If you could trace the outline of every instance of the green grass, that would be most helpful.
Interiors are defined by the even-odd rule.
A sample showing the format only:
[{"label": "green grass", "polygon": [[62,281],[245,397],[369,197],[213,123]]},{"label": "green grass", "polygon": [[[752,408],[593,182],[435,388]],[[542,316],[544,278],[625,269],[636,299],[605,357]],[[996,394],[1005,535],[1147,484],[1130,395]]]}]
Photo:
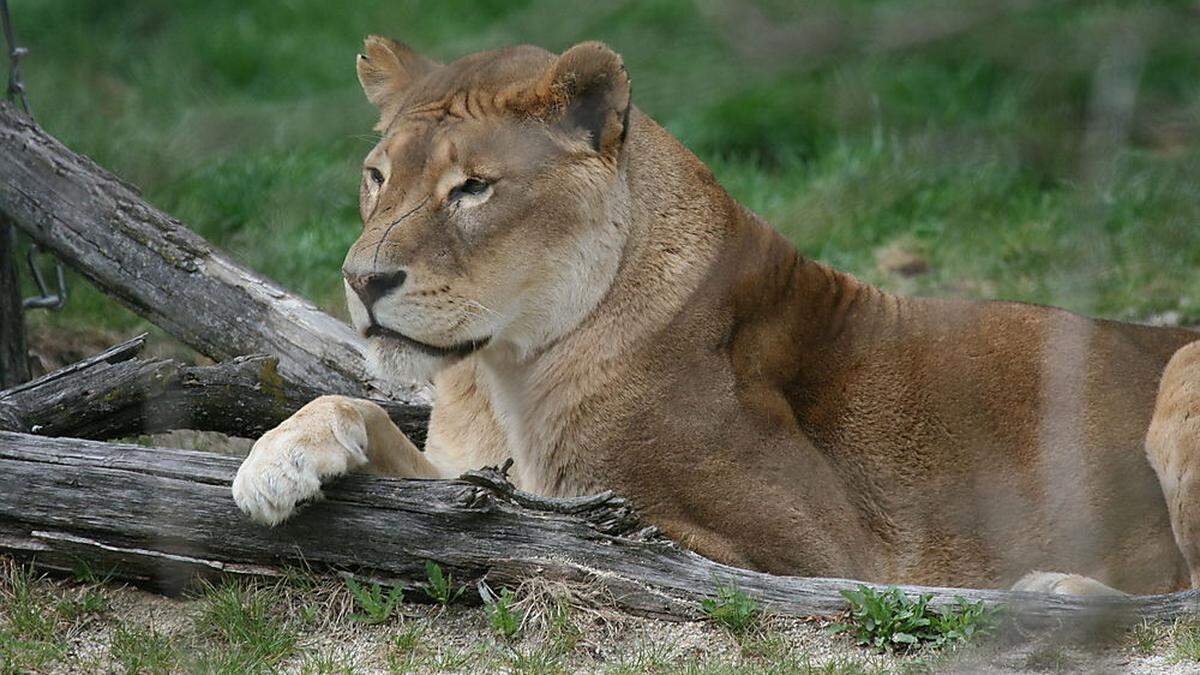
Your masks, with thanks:
[{"label": "green grass", "polygon": [[1177,621],[1171,626],[1170,633],[1173,660],[1177,662],[1188,663],[1200,663],[1200,623],[1186,619]]},{"label": "green grass", "polygon": [[421,650],[427,630],[427,625],[421,622],[408,622],[403,627],[392,639],[385,656],[390,670],[397,672],[408,672],[414,669],[421,657]]},{"label": "green grass", "polygon": [[104,588],[94,584],[59,584],[35,573],[28,567],[0,557],[0,674],[43,670],[52,664],[65,662],[72,637],[93,623],[103,621],[110,610],[110,601]]},{"label": "green grass", "polygon": [[180,653],[169,637],[152,627],[141,627],[121,624],[115,630],[110,643],[110,651],[114,661],[127,673],[169,673],[176,669],[180,660]]},{"label": "green grass", "polygon": [[564,655],[551,648],[543,646],[524,648],[516,647],[510,648],[506,660],[507,671],[529,675],[556,675],[570,673]]},{"label": "green grass", "polygon": [[548,649],[555,654],[564,655],[574,652],[577,648],[584,636],[583,630],[578,620],[570,599],[559,597],[553,599],[545,611],[544,622],[545,642]]},{"label": "green grass", "polygon": [[297,650],[296,630],[274,606],[278,595],[270,587],[228,582],[217,586],[206,586],[195,622],[197,633],[215,642],[221,648],[209,653],[202,669],[227,670],[241,672],[269,672]]},{"label": "green grass", "polygon": [[14,673],[26,669],[37,669],[55,660],[65,652],[59,617],[53,606],[55,601],[52,595],[37,592],[37,578],[26,568],[13,565],[7,565],[0,569],[0,673]]},{"label": "green grass", "polygon": [[1128,637],[1132,650],[1138,654],[1149,654],[1154,652],[1160,642],[1165,636],[1164,626],[1159,622],[1145,620],[1130,628]]},{"label": "green grass", "polygon": [[[1097,655],[1036,634],[1018,646],[1008,641],[953,642],[953,648],[905,654],[878,654],[856,648],[845,639],[821,645],[819,629],[807,622],[760,614],[738,633],[718,621],[698,622],[687,628],[675,622],[651,623],[606,608],[587,585],[531,584],[489,598],[525,615],[522,629],[508,637],[491,623],[488,608],[422,603],[406,605],[404,614],[376,624],[355,620],[356,600],[342,578],[293,569],[281,579],[200,584],[182,598],[167,599],[97,580],[104,576],[85,571],[72,578],[43,576],[0,556],[0,674],[35,672],[203,673],[291,672],[314,673],[386,672],[641,673],[886,673],[973,672],[989,664],[1021,670],[1080,670],[1117,659],[1133,670],[1168,661],[1185,668],[1200,661],[1200,632],[1197,622],[1147,623],[1134,627],[1124,641],[1095,646]],[[910,614],[931,619],[927,629],[945,632],[948,626],[964,634],[963,625],[984,626],[980,607],[961,605],[936,613],[912,597],[897,602],[884,598],[894,616],[904,608],[925,607]],[[736,591],[725,592],[726,606],[748,606]],[[312,608],[311,617],[299,617],[299,608]],[[104,597],[102,604],[87,599],[89,593]]]},{"label": "green grass", "polygon": [[[373,0],[345,3],[208,0],[13,0],[19,38],[32,50],[25,69],[37,118],[55,135],[137,185],[152,202],[179,217],[242,261],[340,314],[339,262],[358,232],[356,202],[359,161],[371,144],[372,111],[359,92],[351,64],[363,34],[391,34],[442,60],[484,48],[528,41],[557,50],[584,39],[603,39],[624,55],[634,83],[634,100],[708,161],[729,191],[788,235],[802,251],[888,288],[911,293],[1028,300],[1111,317],[1141,317],[1174,310],[1190,321],[1200,318],[1200,48],[1189,2],[1044,2],[999,15],[971,19],[973,3],[962,3],[965,30],[924,38],[920,30],[947,25],[939,3],[914,0],[791,3],[769,0],[736,3],[647,0],[568,4],[552,0]],[[73,300],[64,313],[34,315],[38,325],[134,330],[140,321],[75,279]],[[924,257],[929,272],[909,279],[892,272],[876,257],[891,247]],[[1102,94],[1127,85],[1134,95],[1128,108],[1104,108]]]},{"label": "green grass", "polygon": [[308,656],[300,666],[299,672],[305,675],[354,675],[357,671],[352,667],[336,656],[324,653],[313,653]]}]

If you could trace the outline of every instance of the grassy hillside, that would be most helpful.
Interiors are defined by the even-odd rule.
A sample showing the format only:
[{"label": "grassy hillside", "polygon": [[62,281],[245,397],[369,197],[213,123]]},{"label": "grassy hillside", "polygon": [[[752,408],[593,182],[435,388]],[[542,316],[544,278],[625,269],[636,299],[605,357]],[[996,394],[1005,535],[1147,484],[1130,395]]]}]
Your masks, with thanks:
[{"label": "grassy hillside", "polygon": [[[1113,317],[1142,317],[1175,310],[1186,320],[1200,318],[1200,21],[1195,2],[724,2],[720,0],[622,0],[570,3],[553,0],[357,0],[352,3],[285,0],[12,0],[20,40],[30,46],[26,77],[36,114],[49,131],[142,188],[147,197],[250,265],[340,314],[338,263],[359,229],[355,204],[360,160],[371,144],[372,111],[359,92],[351,63],[363,36],[374,31],[403,39],[440,60],[498,45],[529,41],[557,51],[583,39],[602,39],[624,55],[634,81],[634,100],[709,162],[732,194],[769,219],[806,253],[889,288],[913,293],[1020,299]],[[131,330],[139,321],[79,282],[68,310],[35,321]]]}]

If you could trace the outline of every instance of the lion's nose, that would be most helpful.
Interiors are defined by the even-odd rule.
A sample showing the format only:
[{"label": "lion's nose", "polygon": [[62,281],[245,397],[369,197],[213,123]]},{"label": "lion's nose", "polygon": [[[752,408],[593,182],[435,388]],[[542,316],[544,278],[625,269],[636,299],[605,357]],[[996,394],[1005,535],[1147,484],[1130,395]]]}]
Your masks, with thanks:
[{"label": "lion's nose", "polygon": [[403,270],[388,272],[374,272],[363,274],[344,272],[344,277],[349,285],[359,297],[365,306],[370,310],[374,303],[389,292],[401,286],[405,281],[407,273]]}]

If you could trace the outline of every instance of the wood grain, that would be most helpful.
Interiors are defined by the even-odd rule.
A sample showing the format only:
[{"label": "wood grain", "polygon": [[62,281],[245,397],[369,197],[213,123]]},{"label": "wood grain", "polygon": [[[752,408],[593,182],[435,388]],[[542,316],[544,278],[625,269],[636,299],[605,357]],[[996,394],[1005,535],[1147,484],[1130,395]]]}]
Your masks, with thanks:
[{"label": "wood grain", "polygon": [[[170,359],[138,359],[147,338],[143,334],[89,358],[0,393],[0,430],[31,432],[42,436],[64,436],[102,440],[179,429],[215,431],[234,436],[256,438],[324,392],[286,380],[278,372],[275,357],[244,356],[213,366],[188,366]],[[424,442],[429,414],[428,406],[378,399],[398,426],[418,445]]]},{"label": "wood grain", "polygon": [[143,200],[135,189],[86,158],[71,151],[8,103],[0,103],[0,210],[32,238],[107,293],[187,345],[216,361],[260,353],[278,358],[278,370],[286,379],[331,393],[384,397],[411,403],[427,402],[419,392],[374,379],[366,372],[363,343],[348,325],[319,310],[316,306],[237,263],[176,220]]},{"label": "wood grain", "polygon": [[[44,566],[69,568],[82,559],[145,582],[173,588],[193,574],[278,574],[290,564],[413,585],[424,581],[424,562],[434,560],[464,582],[486,577],[493,584],[512,584],[535,576],[589,584],[611,604],[632,612],[679,619],[699,617],[698,602],[713,595],[717,583],[736,584],[771,612],[791,616],[834,615],[847,607],[839,591],[857,585],[852,580],[774,576],[714,563],[662,539],[639,524],[630,505],[611,493],[569,500],[546,499],[514,490],[495,471],[471,473],[456,481],[410,481],[355,475],[326,486],[325,500],[310,505],[281,527],[267,528],[250,523],[237,509],[228,490],[238,462],[232,458],[201,453],[0,432],[0,552],[36,559]],[[1200,609],[1200,591],[1124,599],[1067,597],[989,590],[901,587],[909,593],[930,593],[938,606],[960,597],[1002,606],[1028,628],[1128,623],[1143,618],[1167,620]]]}]

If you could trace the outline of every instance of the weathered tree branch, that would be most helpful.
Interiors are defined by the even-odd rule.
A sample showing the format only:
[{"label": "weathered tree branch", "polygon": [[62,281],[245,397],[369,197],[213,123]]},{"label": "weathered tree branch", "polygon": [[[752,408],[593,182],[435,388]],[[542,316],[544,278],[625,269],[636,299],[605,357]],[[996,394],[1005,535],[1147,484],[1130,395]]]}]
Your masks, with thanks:
[{"label": "weathered tree branch", "polygon": [[15,229],[0,213],[0,387],[6,387],[22,382],[28,378],[27,353],[23,312],[23,301],[17,271],[17,252],[15,242]]},{"label": "weathered tree branch", "polygon": [[135,189],[57,141],[11,105],[0,103],[0,210],[39,243],[112,296],[197,351],[218,361],[251,354],[266,354],[277,358],[283,378],[332,393],[367,394],[364,382],[398,400],[422,402],[414,390],[400,391],[393,385],[371,379],[364,369],[363,345],[350,328],[303,299],[232,261],[176,220],[142,200]]},{"label": "weathered tree branch", "polygon": [[[215,431],[254,439],[324,392],[286,381],[277,373],[275,358],[262,356],[241,357],[215,366],[190,367],[170,359],[137,360],[146,340],[143,335],[33,381],[0,392],[0,430],[33,432],[39,435],[102,439],[178,429]],[[423,444],[428,418],[427,406],[378,400],[397,424],[416,443]]]},{"label": "weathered tree branch", "polygon": [[[534,576],[588,583],[615,605],[630,611],[674,618],[698,617],[697,601],[714,593],[716,583],[734,583],[774,613],[797,616],[830,615],[846,608],[839,590],[854,586],[855,581],[773,576],[717,564],[650,535],[639,527],[627,503],[611,494],[570,500],[550,500],[516,492],[493,472],[476,472],[456,481],[405,481],[364,476],[347,477],[327,487],[324,498],[274,530],[252,524],[237,510],[228,491],[238,461],[217,455],[0,432],[0,552],[32,558],[45,567],[70,569],[81,560],[143,582],[172,586],[197,573],[276,574],[287,564],[348,571],[358,575],[412,585],[424,579],[423,562],[433,559],[464,581],[485,577],[494,583],[512,584]],[[981,590],[902,587],[909,592],[929,592],[940,605],[959,597],[1004,605],[1027,626],[1074,624],[1084,620],[1129,621],[1139,618],[1167,619],[1200,609],[1200,591],[1125,599],[1080,598]]]}]

